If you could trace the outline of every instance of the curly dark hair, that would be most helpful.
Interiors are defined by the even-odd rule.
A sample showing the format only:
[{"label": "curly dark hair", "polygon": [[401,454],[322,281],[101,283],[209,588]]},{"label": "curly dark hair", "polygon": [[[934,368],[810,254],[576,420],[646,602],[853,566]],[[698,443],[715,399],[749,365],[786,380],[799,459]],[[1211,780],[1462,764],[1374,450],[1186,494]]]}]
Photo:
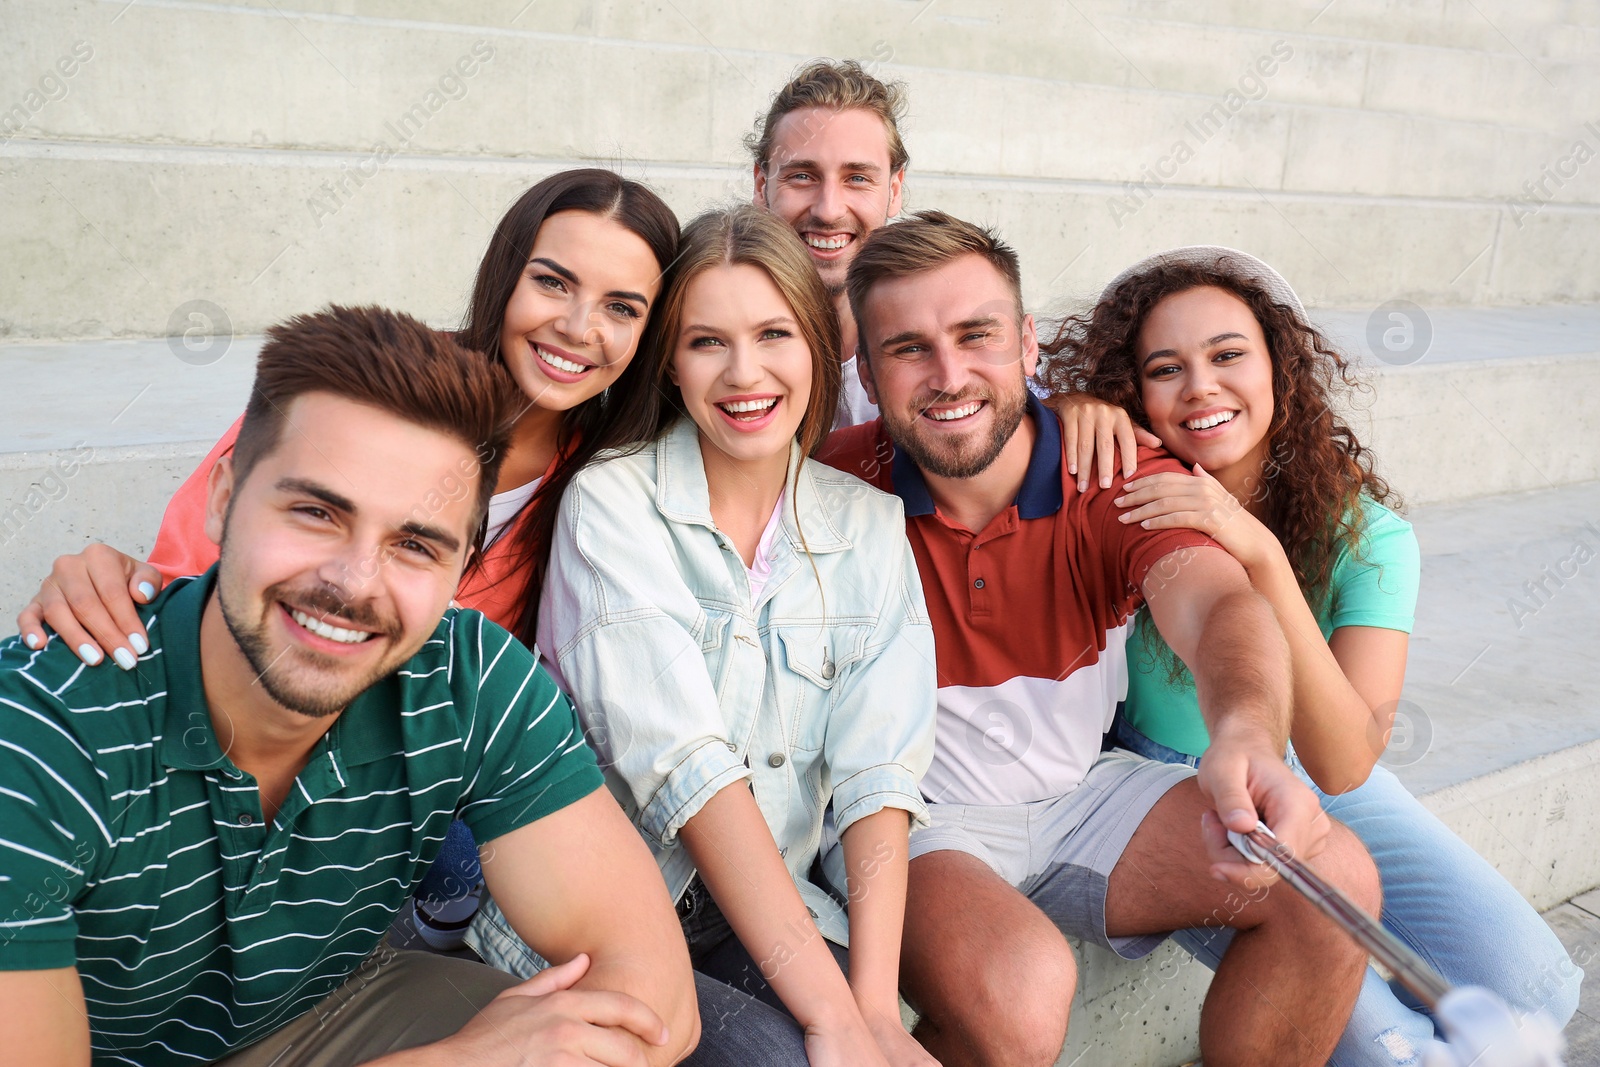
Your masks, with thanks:
[{"label": "curly dark hair", "polygon": [[1356,555],[1361,525],[1359,495],[1398,508],[1400,500],[1373,468],[1373,455],[1334,410],[1334,400],[1355,391],[1370,391],[1354,376],[1348,360],[1295,307],[1275,300],[1247,266],[1222,253],[1209,263],[1161,262],[1124,280],[1087,312],[1064,318],[1052,340],[1040,348],[1047,358],[1037,377],[1053,392],[1081,392],[1124,408],[1140,426],[1151,427],[1141,399],[1136,343],[1147,314],[1165,297],[1199,287],[1216,287],[1234,295],[1250,307],[1262,329],[1271,356],[1274,405],[1267,457],[1247,504],[1262,502],[1262,520],[1285,548],[1300,587],[1315,610],[1326,598],[1331,568],[1342,547]]}]

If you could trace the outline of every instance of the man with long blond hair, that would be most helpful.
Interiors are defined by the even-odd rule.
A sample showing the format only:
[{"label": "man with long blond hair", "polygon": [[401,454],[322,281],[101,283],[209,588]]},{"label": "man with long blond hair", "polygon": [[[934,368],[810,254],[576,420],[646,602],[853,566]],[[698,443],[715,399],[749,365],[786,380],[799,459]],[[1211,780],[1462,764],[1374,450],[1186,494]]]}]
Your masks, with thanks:
[{"label": "man with long blond hair", "polygon": [[856,370],[856,328],[845,291],[846,271],[865,237],[899,213],[909,157],[898,128],[906,110],[906,92],[902,83],[881,81],[856,61],[819,59],[803,66],[774,96],[767,112],[745,142],[753,157],[754,201],[783,218],[800,236],[834,300],[841,326],[842,393],[835,421],[836,426],[856,425],[876,417],[877,411],[865,392]]}]

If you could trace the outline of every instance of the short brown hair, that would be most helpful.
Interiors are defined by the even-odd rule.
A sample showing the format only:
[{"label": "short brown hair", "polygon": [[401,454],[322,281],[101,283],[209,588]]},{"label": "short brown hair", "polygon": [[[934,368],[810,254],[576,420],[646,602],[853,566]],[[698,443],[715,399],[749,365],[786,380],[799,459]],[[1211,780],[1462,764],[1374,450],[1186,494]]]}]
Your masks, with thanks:
[{"label": "short brown hair", "polygon": [[805,248],[793,229],[772,213],[748,204],[706,211],[685,226],[677,258],[666,276],[654,320],[655,328],[638,356],[655,388],[640,391],[643,402],[623,406],[616,416],[620,430],[642,443],[660,436],[685,410],[680,392],[668,375],[682,325],[688,283],[705,271],[724,264],[751,265],[767,274],[793,311],[800,336],[810,351],[813,372],[806,410],[796,433],[804,454],[811,455],[823,444],[834,418],[841,383],[840,326],[835,307]]},{"label": "short brown hair", "polygon": [[[866,238],[847,271],[846,290],[856,323],[865,325],[864,304],[871,289],[881,281],[914,275],[940,267],[965,255],[980,255],[1005,278],[1015,298],[1019,319],[1022,313],[1020,265],[1015,251],[991,229],[964,221],[940,211],[927,210],[874,230]],[[858,351],[867,356],[866,330],[859,331]]]},{"label": "short brown hair", "polygon": [[801,108],[823,107],[835,110],[863,109],[875,113],[884,123],[889,152],[891,172],[899,172],[907,166],[909,157],[899,131],[899,123],[906,111],[905,87],[899,82],[885,83],[869,73],[855,60],[817,59],[800,68],[774,96],[768,111],[744,142],[758,164],[764,171],[770,163],[774,129],[784,116]]},{"label": "short brown hair", "polygon": [[298,316],[270,327],[258,359],[254,384],[233,452],[234,483],[242,483],[255,465],[278,445],[292,401],[317,391],[375,407],[399,418],[456,439],[476,453],[479,480],[473,529],[480,533],[516,417],[525,403],[507,374],[477,353],[460,346],[450,334],[438,332],[409,316],[380,308],[332,306],[316,313]]}]

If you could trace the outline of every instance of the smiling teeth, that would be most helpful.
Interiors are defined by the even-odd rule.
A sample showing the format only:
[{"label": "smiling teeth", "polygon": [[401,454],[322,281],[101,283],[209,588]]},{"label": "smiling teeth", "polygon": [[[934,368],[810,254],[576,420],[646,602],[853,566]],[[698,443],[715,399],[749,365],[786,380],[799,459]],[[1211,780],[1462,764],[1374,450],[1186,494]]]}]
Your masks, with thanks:
[{"label": "smiling teeth", "polygon": [[928,416],[936,421],[949,421],[970,416],[978,411],[981,406],[981,402],[975,401],[960,407],[939,412],[929,410]]},{"label": "smiling teeth", "polygon": [[373,633],[336,627],[316,619],[299,610],[291,610],[291,614],[295,621],[311,632],[327,639],[342,643],[354,644],[363,642],[374,636]]},{"label": "smiling teeth", "polygon": [[1232,421],[1235,416],[1235,412],[1224,412],[1185,422],[1184,426],[1191,430],[1201,430]]},{"label": "smiling teeth", "polygon": [[535,345],[534,349],[539,358],[553,367],[568,373],[578,374],[593,368],[558,357]]},{"label": "smiling teeth", "polygon": [[764,412],[768,410],[776,404],[777,397],[763,399],[722,403],[718,405],[731,414],[738,414]]},{"label": "smiling teeth", "polygon": [[851,235],[843,235],[835,237],[823,237],[808,235],[805,239],[808,246],[821,250],[835,250],[845,247],[851,240]]}]

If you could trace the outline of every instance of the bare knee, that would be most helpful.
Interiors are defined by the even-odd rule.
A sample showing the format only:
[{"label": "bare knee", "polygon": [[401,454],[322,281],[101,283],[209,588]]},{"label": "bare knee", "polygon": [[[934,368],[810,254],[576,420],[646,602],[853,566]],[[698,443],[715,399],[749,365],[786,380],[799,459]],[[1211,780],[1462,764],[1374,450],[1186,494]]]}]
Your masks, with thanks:
[{"label": "bare knee", "polygon": [[1379,916],[1382,906],[1382,891],[1381,880],[1373,860],[1360,840],[1344,824],[1334,821],[1331,826],[1327,847],[1311,864],[1323,877],[1333,883],[1355,903],[1372,916]]},{"label": "bare knee", "polygon": [[1065,1040],[1076,979],[1076,962],[1064,938],[1054,943],[1035,944],[994,954],[967,973],[964,1003],[942,1019],[931,1016],[928,1021],[936,1027],[953,1025],[959,1030],[958,1043],[973,1053],[975,1063],[997,1067],[1049,1067],[1056,1062]]},{"label": "bare knee", "polygon": [[[1381,880],[1374,863],[1359,839],[1341,823],[1333,822],[1325,848],[1307,864],[1325,880],[1335,886],[1360,908],[1375,917],[1380,915],[1382,904]],[[1277,923],[1308,936],[1322,935],[1328,940],[1358,951],[1352,941],[1329,922],[1304,925],[1308,916],[1320,915],[1316,908],[1295,889],[1280,880],[1261,896],[1260,918],[1269,923]]]}]

